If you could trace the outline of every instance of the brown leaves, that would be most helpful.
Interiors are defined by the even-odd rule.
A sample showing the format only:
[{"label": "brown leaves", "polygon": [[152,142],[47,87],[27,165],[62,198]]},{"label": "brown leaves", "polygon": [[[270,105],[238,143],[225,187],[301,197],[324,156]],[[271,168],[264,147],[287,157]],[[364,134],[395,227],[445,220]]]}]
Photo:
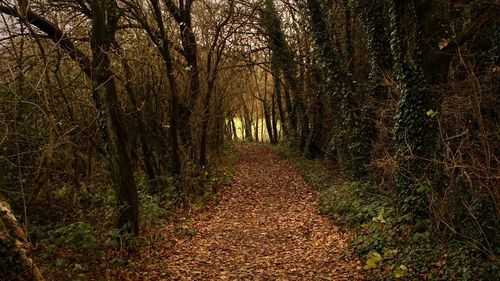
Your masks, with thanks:
[{"label": "brown leaves", "polygon": [[[222,190],[220,203],[209,207],[192,218],[187,224],[195,235],[179,235],[174,232],[179,226],[167,226],[166,231],[171,232],[164,244],[169,246],[174,240],[174,246],[158,252],[158,256],[147,259],[159,261],[155,264],[148,264],[148,275],[143,275],[141,279],[148,280],[240,280],[248,279],[255,280],[363,280],[359,264],[345,257],[347,235],[338,232],[328,219],[317,214],[316,195],[286,160],[281,158],[270,150],[254,146],[246,146],[241,151],[241,157],[232,186]],[[144,266],[135,269],[144,271]]]}]

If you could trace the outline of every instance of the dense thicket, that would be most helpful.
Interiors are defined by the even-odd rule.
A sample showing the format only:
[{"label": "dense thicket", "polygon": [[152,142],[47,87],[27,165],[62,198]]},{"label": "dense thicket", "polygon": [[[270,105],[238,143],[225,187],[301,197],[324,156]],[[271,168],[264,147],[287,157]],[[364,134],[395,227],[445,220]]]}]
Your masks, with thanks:
[{"label": "dense thicket", "polygon": [[106,204],[108,188],[112,185],[115,211],[105,216],[114,219],[121,234],[140,234],[140,194],[169,195],[170,201],[187,205],[206,193],[207,178],[227,140],[282,142],[301,151],[307,158],[324,158],[336,162],[352,181],[368,182],[380,192],[391,195],[403,222],[461,236],[491,257],[498,255],[499,193],[498,185],[500,137],[498,119],[499,39],[498,4],[489,1],[313,0],[280,1],[150,0],[0,1],[0,61],[2,65],[0,91],[0,196],[10,202],[24,225],[51,225],[91,219],[89,209]]},{"label": "dense thicket", "polygon": [[[496,53],[498,46],[498,5],[482,1],[332,1],[309,0],[297,2],[293,9],[285,4],[283,13],[276,12],[280,2],[265,1],[261,18],[270,48],[280,55],[274,62],[283,73],[283,82],[291,89],[300,84],[300,92],[291,90],[292,98],[288,115],[282,121],[293,133],[286,140],[308,157],[324,157],[332,160],[342,167],[349,180],[356,183],[356,190],[362,194],[379,194],[392,201],[387,205],[396,208],[398,225],[407,224],[414,227],[412,231],[426,235],[437,232],[444,237],[459,238],[494,260],[498,252],[499,200],[498,178],[499,164],[497,157],[499,144],[498,123],[498,62]],[[293,27],[284,27],[290,22],[280,20],[283,14],[291,14]],[[299,72],[292,72],[290,61],[297,65]],[[399,238],[405,241],[405,232],[400,227]],[[304,114],[305,123],[299,123],[299,114]],[[379,208],[379,216],[385,212]]]}]

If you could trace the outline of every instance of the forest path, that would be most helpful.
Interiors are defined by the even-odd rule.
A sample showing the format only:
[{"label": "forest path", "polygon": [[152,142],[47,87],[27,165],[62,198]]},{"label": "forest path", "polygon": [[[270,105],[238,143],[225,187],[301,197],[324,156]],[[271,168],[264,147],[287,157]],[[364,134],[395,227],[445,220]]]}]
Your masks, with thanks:
[{"label": "forest path", "polygon": [[[345,256],[347,236],[336,229],[328,219],[318,214],[317,195],[304,181],[287,160],[269,149],[253,145],[247,145],[240,148],[240,158],[232,184],[221,191],[219,204],[214,204],[186,221],[186,225],[195,235],[172,235],[163,255],[162,270],[155,266],[148,272],[163,273],[159,279],[180,280],[362,280],[361,265]],[[169,232],[175,232],[171,225]]]}]

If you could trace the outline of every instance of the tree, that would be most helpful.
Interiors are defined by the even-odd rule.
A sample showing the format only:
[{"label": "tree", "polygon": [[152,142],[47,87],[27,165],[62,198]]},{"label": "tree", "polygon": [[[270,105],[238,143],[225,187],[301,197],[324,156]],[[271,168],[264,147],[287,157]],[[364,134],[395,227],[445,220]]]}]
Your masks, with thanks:
[{"label": "tree", "polygon": [[92,96],[98,110],[99,119],[103,128],[105,142],[108,146],[108,155],[111,165],[111,172],[114,184],[117,188],[118,219],[117,224],[119,229],[138,235],[139,231],[139,209],[138,194],[134,176],[134,170],[131,162],[127,131],[124,121],[123,114],[118,98],[114,75],[111,69],[111,61],[109,56],[115,36],[119,19],[119,9],[115,0],[94,0],[89,3],[92,14],[91,47],[93,56],[92,61],[91,76],[93,83],[93,91]]},{"label": "tree", "polygon": [[202,123],[200,142],[200,147],[199,166],[204,168],[207,164],[207,147],[208,129],[210,117],[210,103],[218,73],[218,68],[222,58],[223,52],[227,43],[228,37],[235,31],[233,29],[225,34],[223,34],[223,30],[229,22],[233,15],[235,2],[234,0],[229,0],[228,12],[220,22],[215,25],[215,32],[207,54],[207,74],[206,76],[207,88],[202,106],[203,106]]},{"label": "tree", "polygon": [[365,95],[367,99],[364,108],[366,109],[361,112],[361,125],[359,129],[360,138],[365,140],[357,143],[357,148],[359,157],[358,161],[357,177],[366,179],[367,171],[366,167],[370,163],[372,149],[378,134],[375,122],[378,117],[376,104],[387,99],[387,93],[389,90],[384,80],[386,76],[390,73],[391,65],[390,48],[388,34],[386,26],[387,14],[384,3],[380,1],[356,1],[356,10],[362,23],[367,42],[368,42],[370,70],[368,78],[368,88]]},{"label": "tree", "polygon": [[[92,59],[88,58],[81,50],[77,49],[71,40],[54,24],[28,9],[25,16],[28,22],[41,30],[73,59],[92,80],[93,84],[93,92],[92,96],[97,110],[103,134],[103,139],[106,145],[110,164],[111,173],[116,192],[118,209],[117,228],[137,235],[139,231],[138,204],[137,188],[133,174],[133,167],[131,162],[126,130],[120,105],[118,101],[114,76],[110,68],[110,60],[109,55],[116,31],[119,18],[118,6],[115,1],[103,1],[91,1],[90,9],[92,21],[91,38]],[[0,9],[2,13],[17,17],[22,21],[23,16],[18,13],[16,7],[1,4]]]},{"label": "tree", "polygon": [[303,94],[300,90],[298,81],[297,66],[292,52],[285,38],[285,36],[281,28],[281,23],[273,2],[272,0],[266,0],[263,7],[260,11],[260,17],[261,23],[267,37],[271,49],[277,53],[275,59],[281,70],[287,85],[293,96],[293,104],[286,104],[290,112],[289,117],[291,126],[288,128],[294,137],[299,148],[304,149],[309,130],[309,119],[306,112],[304,101]]},{"label": "tree", "polygon": [[27,233],[21,226],[10,209],[9,205],[4,200],[0,199],[0,255],[1,259],[0,264],[0,271],[3,277],[10,280],[24,280],[43,281],[44,279],[34,261],[26,254],[31,248],[31,244],[28,240]]}]

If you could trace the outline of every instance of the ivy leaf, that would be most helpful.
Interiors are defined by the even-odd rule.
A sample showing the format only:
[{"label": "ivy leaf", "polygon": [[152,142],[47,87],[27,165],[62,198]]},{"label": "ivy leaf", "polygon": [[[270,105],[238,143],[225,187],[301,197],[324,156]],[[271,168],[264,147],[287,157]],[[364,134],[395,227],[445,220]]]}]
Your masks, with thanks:
[{"label": "ivy leaf", "polygon": [[370,251],[367,256],[367,258],[365,266],[363,266],[363,269],[366,270],[375,269],[379,267],[379,263],[382,259],[381,255],[378,253],[374,251]]},{"label": "ivy leaf", "polygon": [[385,248],[383,251],[383,256],[384,260],[394,259],[398,253],[398,250],[396,250]]},{"label": "ivy leaf", "polygon": [[431,109],[427,111],[426,114],[427,116],[434,117],[437,115],[437,112],[436,112]]},{"label": "ivy leaf", "polygon": [[404,265],[399,265],[394,271],[394,277],[396,278],[400,278],[405,276],[408,272],[408,268]]},{"label": "ivy leaf", "polygon": [[373,218],[372,217],[372,221],[380,223],[382,223],[382,224],[386,222],[384,219],[384,213],[385,209],[383,208],[382,207],[379,211],[377,216]]}]

